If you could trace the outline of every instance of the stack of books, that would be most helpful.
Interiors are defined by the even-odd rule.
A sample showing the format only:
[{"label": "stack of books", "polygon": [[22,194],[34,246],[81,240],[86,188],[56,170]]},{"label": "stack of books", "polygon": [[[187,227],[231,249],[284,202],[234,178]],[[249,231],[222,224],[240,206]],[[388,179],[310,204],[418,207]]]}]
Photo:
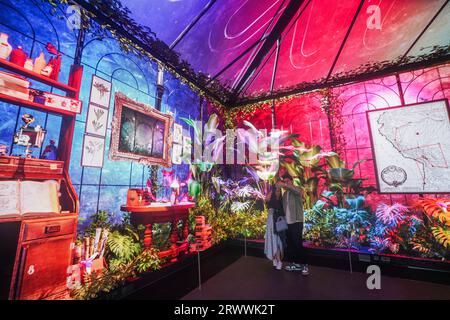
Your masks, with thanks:
[{"label": "stack of books", "polygon": [[212,227],[209,225],[205,223],[205,217],[203,216],[197,216],[195,220],[196,220],[195,235],[196,243],[196,247],[198,251],[202,251],[206,250],[212,246]]},{"label": "stack of books", "polygon": [[12,74],[6,72],[0,71],[0,93],[17,98],[25,100],[29,100],[30,94],[30,82],[26,79],[22,77]]}]

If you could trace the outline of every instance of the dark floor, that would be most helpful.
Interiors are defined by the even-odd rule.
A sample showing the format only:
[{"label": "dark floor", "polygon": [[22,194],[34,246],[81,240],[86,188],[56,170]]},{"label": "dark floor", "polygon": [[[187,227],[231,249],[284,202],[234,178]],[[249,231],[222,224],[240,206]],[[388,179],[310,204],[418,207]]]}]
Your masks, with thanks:
[{"label": "dark floor", "polygon": [[311,299],[441,299],[450,300],[450,286],[412,280],[382,276],[381,285],[381,290],[367,290],[366,281],[369,275],[357,272],[351,273],[347,271],[314,266],[310,266],[311,276],[304,277],[297,273],[275,270],[267,259],[248,256],[241,258],[227,267],[204,283],[201,291],[197,289],[184,296],[183,300],[290,300]]},{"label": "dark floor", "polygon": [[[139,288],[130,288],[128,293],[122,295],[121,299],[130,300],[178,300],[199,286],[198,271],[198,256],[194,255],[180,262],[149,274],[149,279],[143,279],[141,285],[135,285]],[[225,269],[238,260],[243,254],[243,249],[225,245],[218,245],[201,254],[201,276],[202,281],[207,281],[218,273]]]}]

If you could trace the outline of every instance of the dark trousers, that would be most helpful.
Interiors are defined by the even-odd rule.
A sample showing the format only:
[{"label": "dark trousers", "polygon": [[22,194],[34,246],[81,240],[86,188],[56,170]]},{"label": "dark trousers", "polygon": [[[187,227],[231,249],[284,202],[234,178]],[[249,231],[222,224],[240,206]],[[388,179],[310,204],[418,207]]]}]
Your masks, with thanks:
[{"label": "dark trousers", "polygon": [[286,242],[287,246],[286,251],[286,260],[294,263],[301,264],[307,264],[307,255],[306,250],[303,246],[303,223],[296,223],[292,224],[289,224],[286,233]]}]

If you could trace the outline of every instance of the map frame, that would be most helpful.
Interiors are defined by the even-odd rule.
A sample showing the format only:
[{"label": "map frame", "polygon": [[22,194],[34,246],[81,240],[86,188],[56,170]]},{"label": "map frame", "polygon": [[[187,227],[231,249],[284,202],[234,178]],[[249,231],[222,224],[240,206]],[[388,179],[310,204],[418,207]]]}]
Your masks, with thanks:
[{"label": "map frame", "polygon": [[404,108],[408,108],[418,106],[422,106],[428,104],[439,102],[443,102],[447,113],[447,117],[450,124],[450,107],[448,98],[441,99],[421,102],[409,104],[400,105],[400,106],[384,108],[366,111],[366,117],[368,126],[371,145],[371,149],[372,157],[374,162],[376,179],[377,187],[377,192],[380,194],[446,194],[450,193],[450,190],[434,191],[426,192],[428,191],[412,191],[408,192],[404,191],[395,192],[389,191],[382,191],[380,181],[380,175],[381,173],[377,164],[377,158],[375,144],[372,133],[372,127],[371,120],[369,114],[371,113],[389,110]]}]

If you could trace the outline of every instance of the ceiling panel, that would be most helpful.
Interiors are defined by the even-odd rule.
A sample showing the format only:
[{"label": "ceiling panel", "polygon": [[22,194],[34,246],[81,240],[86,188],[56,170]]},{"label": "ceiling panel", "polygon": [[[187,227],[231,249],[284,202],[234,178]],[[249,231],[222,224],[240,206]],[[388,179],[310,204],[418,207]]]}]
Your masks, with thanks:
[{"label": "ceiling panel", "polygon": [[415,45],[409,53],[408,56],[417,57],[422,55],[431,53],[434,46],[450,46],[450,5],[448,2],[445,7],[439,14],[433,22]]},{"label": "ceiling panel", "polygon": [[276,75],[275,90],[278,90],[294,86],[300,83],[307,83],[327,77],[334,60],[343,41],[346,33],[357,10],[359,1],[312,0],[309,5],[301,14],[298,19],[291,27],[281,44],[279,61]]},{"label": "ceiling panel", "polygon": [[[306,0],[281,35],[281,43],[277,67],[274,92],[299,88],[316,83],[324,83],[331,72],[333,78],[372,72],[371,66],[379,67],[381,63],[395,63],[410,50],[408,55],[414,58],[434,52],[436,46],[450,46],[450,6],[446,0],[365,0],[361,6],[361,0],[336,1],[332,0]],[[173,49],[179,53],[181,59],[188,62],[194,70],[218,79],[231,93],[257,53],[265,38],[270,32],[290,0],[122,0],[123,4],[129,8],[133,17],[137,22],[150,28],[159,39],[170,45],[203,10],[210,5],[207,11]],[[275,45],[250,78],[242,92],[238,92],[241,98],[267,95],[270,91],[276,51]],[[432,24],[424,30],[440,10],[442,10]]]},{"label": "ceiling panel", "polygon": [[[366,1],[347,41],[334,71],[334,75],[353,71],[367,64],[372,64],[385,61],[392,61],[404,55],[420,34],[445,2],[445,0],[381,0],[377,1]],[[379,11],[375,9],[375,5],[379,7]]]},{"label": "ceiling panel", "polygon": [[242,53],[253,44],[259,41],[265,34],[269,32],[275,23],[285,6],[286,0],[219,0],[179,44],[176,49],[181,55],[186,60],[192,65],[195,70],[214,76],[223,68]]},{"label": "ceiling panel", "polygon": [[178,36],[211,0],[120,0],[131,12],[132,17],[140,24],[149,27],[152,31],[156,33],[157,37],[164,42],[169,45],[175,40]]}]

